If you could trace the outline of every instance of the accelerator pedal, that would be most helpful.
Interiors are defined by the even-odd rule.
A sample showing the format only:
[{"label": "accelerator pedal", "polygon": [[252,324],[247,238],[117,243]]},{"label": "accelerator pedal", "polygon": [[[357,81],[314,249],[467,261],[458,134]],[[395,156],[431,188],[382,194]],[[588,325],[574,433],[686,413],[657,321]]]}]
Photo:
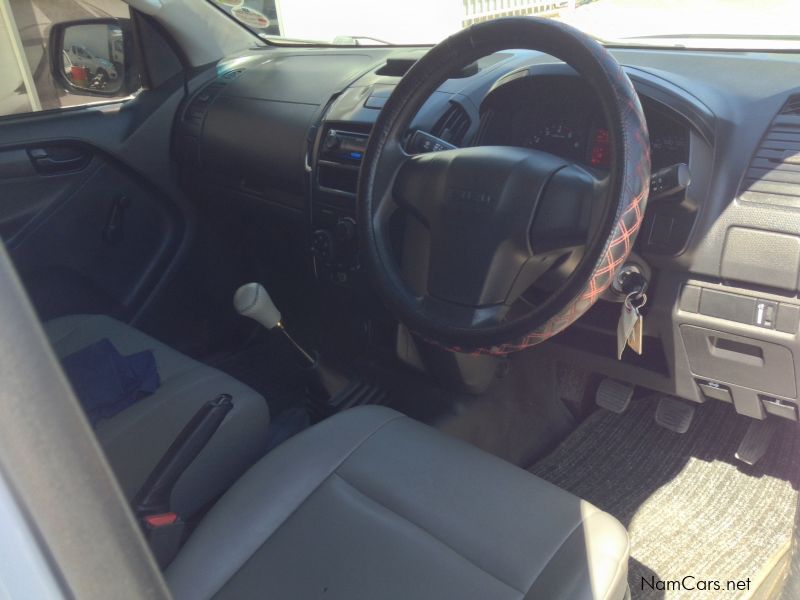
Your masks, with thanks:
[{"label": "accelerator pedal", "polygon": [[634,386],[606,378],[600,384],[596,392],[595,401],[597,405],[617,414],[621,414],[626,411],[634,394]]},{"label": "accelerator pedal", "polygon": [[765,454],[773,437],[776,420],[768,418],[764,420],[752,420],[734,456],[739,460],[750,466],[755,465]]},{"label": "accelerator pedal", "polygon": [[677,398],[669,396],[662,396],[659,401],[655,416],[655,420],[657,424],[667,429],[679,434],[683,434],[687,432],[691,425],[695,412],[695,406]]}]

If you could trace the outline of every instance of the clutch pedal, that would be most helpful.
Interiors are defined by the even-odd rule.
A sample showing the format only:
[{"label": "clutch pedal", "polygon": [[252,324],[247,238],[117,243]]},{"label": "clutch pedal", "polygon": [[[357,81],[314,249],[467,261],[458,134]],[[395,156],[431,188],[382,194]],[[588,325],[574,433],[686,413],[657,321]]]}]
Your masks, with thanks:
[{"label": "clutch pedal", "polygon": [[660,398],[655,415],[655,420],[657,424],[678,434],[683,434],[687,432],[691,425],[695,412],[695,406],[685,401],[669,396],[664,396]]},{"label": "clutch pedal", "polygon": [[610,411],[619,414],[625,412],[630,404],[634,391],[634,386],[607,378],[600,383],[596,393],[595,400],[597,405]]}]

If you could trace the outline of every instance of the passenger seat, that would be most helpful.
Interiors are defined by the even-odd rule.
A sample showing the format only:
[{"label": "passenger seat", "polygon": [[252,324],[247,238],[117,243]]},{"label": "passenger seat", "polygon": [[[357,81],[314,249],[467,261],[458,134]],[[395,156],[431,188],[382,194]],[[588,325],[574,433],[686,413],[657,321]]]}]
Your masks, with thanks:
[{"label": "passenger seat", "polygon": [[131,500],[172,442],[195,413],[208,401],[223,393],[232,395],[234,405],[209,443],[179,480],[173,492],[171,509],[186,518],[223,493],[243,472],[263,455],[266,449],[269,412],[265,399],[252,389],[226,374],[190,358],[126,324],[104,315],[71,315],[45,322],[44,328],[58,357],[63,358],[104,338],[109,339],[119,352],[126,355],[146,350],[153,350],[161,381],[159,389],[113,417],[98,422],[95,433],[127,498]]}]

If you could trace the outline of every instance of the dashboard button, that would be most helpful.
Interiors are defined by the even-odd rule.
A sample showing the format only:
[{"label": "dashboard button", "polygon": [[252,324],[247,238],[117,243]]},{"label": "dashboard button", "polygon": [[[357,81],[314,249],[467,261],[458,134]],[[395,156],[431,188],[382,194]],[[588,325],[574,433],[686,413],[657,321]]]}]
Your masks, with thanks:
[{"label": "dashboard button", "polygon": [[324,143],[325,149],[332,150],[336,148],[340,145],[340,140],[338,134],[334,131],[329,131],[325,138]]},{"label": "dashboard button", "polygon": [[311,245],[311,250],[312,254],[321,259],[323,263],[328,262],[332,256],[333,250],[333,239],[329,231],[323,230],[318,230],[313,235]]},{"label": "dashboard button", "polygon": [[758,299],[756,303],[756,310],[753,324],[759,327],[770,329],[774,329],[778,310],[778,305],[776,302],[760,299]]}]

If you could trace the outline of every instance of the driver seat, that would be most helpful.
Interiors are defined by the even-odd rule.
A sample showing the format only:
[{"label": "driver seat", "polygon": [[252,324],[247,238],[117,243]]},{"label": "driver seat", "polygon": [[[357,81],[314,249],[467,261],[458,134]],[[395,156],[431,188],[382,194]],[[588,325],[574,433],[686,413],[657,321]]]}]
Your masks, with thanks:
[{"label": "driver seat", "polygon": [[228,491],[203,520],[164,575],[176,599],[273,597],[299,599],[473,599],[622,600],[627,594],[628,539],[625,528],[611,516],[580,499],[504,461],[386,408],[370,406],[345,411],[292,438],[259,461]]}]

